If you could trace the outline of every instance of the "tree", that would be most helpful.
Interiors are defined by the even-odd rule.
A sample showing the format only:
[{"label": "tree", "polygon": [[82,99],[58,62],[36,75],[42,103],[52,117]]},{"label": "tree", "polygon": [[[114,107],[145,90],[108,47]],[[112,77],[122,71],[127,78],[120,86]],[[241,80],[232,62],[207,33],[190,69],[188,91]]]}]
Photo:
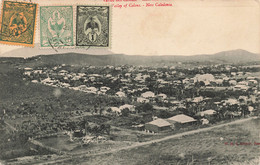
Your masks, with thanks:
[{"label": "tree", "polygon": [[141,104],[136,107],[136,110],[139,112],[144,112],[153,111],[153,106],[151,104],[147,103],[143,104]]},{"label": "tree", "polygon": [[123,108],[125,109],[121,110],[122,116],[127,117],[128,116],[130,112],[128,108]]},{"label": "tree", "polygon": [[199,86],[205,86],[205,83],[202,81],[200,81],[199,84]]},{"label": "tree", "polygon": [[111,126],[109,124],[105,124],[105,130],[108,135],[110,135]]}]

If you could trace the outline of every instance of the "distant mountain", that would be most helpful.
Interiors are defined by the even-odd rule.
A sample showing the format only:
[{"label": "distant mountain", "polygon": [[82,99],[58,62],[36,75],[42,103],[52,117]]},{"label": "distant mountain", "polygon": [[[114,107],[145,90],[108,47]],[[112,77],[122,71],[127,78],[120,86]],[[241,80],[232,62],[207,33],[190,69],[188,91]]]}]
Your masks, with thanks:
[{"label": "distant mountain", "polygon": [[127,64],[132,65],[148,65],[146,66],[170,65],[175,64],[180,62],[182,63],[215,64],[238,63],[242,63],[255,62],[260,61],[260,54],[255,54],[244,50],[240,50],[225,51],[214,54],[197,55],[189,56],[144,56],[116,54],[99,55],[95,55],[75,53],[69,53],[45,55],[40,55],[36,56],[26,59],[26,64],[37,65],[54,64],[54,65],[58,64],[79,65],[93,65],[97,66],[112,65],[123,65]]},{"label": "distant mountain", "polygon": [[92,47],[84,49],[54,49],[48,48],[48,49],[40,47],[39,43],[36,43],[34,47],[35,48],[25,47],[20,48],[1,54],[0,53],[0,57],[31,57],[44,54],[45,55],[50,55],[67,53],[70,51],[77,53],[85,54],[100,55],[112,54],[112,52],[107,48],[96,48]]}]

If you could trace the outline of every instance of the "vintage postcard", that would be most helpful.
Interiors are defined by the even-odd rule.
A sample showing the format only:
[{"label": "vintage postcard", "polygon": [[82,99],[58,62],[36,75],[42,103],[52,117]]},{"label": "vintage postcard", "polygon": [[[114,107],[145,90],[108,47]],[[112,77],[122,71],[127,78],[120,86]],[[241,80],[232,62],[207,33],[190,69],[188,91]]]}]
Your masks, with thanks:
[{"label": "vintage postcard", "polygon": [[110,10],[109,6],[77,6],[77,10],[76,31],[76,46],[88,46],[105,47],[109,47],[110,35],[109,31],[110,31],[109,27],[110,21]]},{"label": "vintage postcard", "polygon": [[29,46],[33,46],[34,42],[35,35],[36,17],[37,6],[36,4],[20,2],[8,1],[3,1],[2,15],[1,20],[2,20],[1,24],[1,28],[0,43],[10,44],[15,45]]},{"label": "vintage postcard", "polygon": [[26,3],[2,1],[1,41],[9,40],[18,44],[32,43],[34,19],[35,2],[39,7],[34,38],[34,48],[15,45],[0,44],[0,165],[152,165],[260,165],[260,4],[259,0],[70,0],[31,0],[33,4]]},{"label": "vintage postcard", "polygon": [[74,45],[73,40],[73,10],[72,6],[41,6],[40,9],[40,43],[41,47],[56,48],[60,48]]}]

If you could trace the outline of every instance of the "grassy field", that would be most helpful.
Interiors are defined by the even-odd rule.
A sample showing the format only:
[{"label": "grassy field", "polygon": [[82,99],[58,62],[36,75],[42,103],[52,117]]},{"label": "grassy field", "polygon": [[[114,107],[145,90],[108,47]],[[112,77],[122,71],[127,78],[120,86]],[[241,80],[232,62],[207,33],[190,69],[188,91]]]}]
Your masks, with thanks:
[{"label": "grassy field", "polygon": [[[194,164],[198,165],[205,164],[235,164],[240,162],[242,164],[249,164],[250,161],[257,159],[260,155],[260,145],[254,145],[254,142],[260,142],[259,132],[260,128],[260,119],[253,119],[242,124],[238,124],[224,127],[194,135],[184,137],[177,139],[173,139],[166,141],[132,149],[118,152],[116,153],[99,156],[94,156],[83,159],[75,159],[72,161],[63,162],[63,164],[91,164],[95,165],[116,164],[125,164],[129,165],[138,164],[142,165],[147,164],[151,165],[152,164],[157,165],[162,164]],[[236,143],[252,143],[252,145],[230,145],[231,142]],[[230,144],[226,146],[225,141]]]}]

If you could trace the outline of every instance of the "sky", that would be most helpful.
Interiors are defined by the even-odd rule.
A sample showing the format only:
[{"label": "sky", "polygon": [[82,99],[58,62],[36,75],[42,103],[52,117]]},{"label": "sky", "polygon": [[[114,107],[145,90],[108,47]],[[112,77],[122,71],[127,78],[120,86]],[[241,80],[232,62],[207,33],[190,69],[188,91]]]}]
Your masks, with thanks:
[{"label": "sky", "polygon": [[[255,53],[260,53],[260,2],[257,0],[173,0],[168,0],[164,3],[172,3],[173,7],[161,7],[121,8],[112,8],[111,19],[111,47],[110,52],[134,55],[183,55],[206,54],[210,54],[228,50],[239,49],[243,49]],[[90,1],[80,1],[76,0],[72,3],[64,0],[54,0],[41,2],[38,0],[31,0],[41,5],[60,4],[64,5],[71,4],[90,4]],[[0,56],[15,49],[21,49],[21,46],[12,46],[0,45]],[[35,42],[39,44],[39,24],[37,27]],[[92,4],[104,4],[103,0],[93,0]],[[39,48],[35,47],[30,50],[32,51]],[[69,52],[74,51],[73,49],[68,49]],[[121,2],[122,5],[127,2]],[[140,1],[135,3],[141,3]]]}]

